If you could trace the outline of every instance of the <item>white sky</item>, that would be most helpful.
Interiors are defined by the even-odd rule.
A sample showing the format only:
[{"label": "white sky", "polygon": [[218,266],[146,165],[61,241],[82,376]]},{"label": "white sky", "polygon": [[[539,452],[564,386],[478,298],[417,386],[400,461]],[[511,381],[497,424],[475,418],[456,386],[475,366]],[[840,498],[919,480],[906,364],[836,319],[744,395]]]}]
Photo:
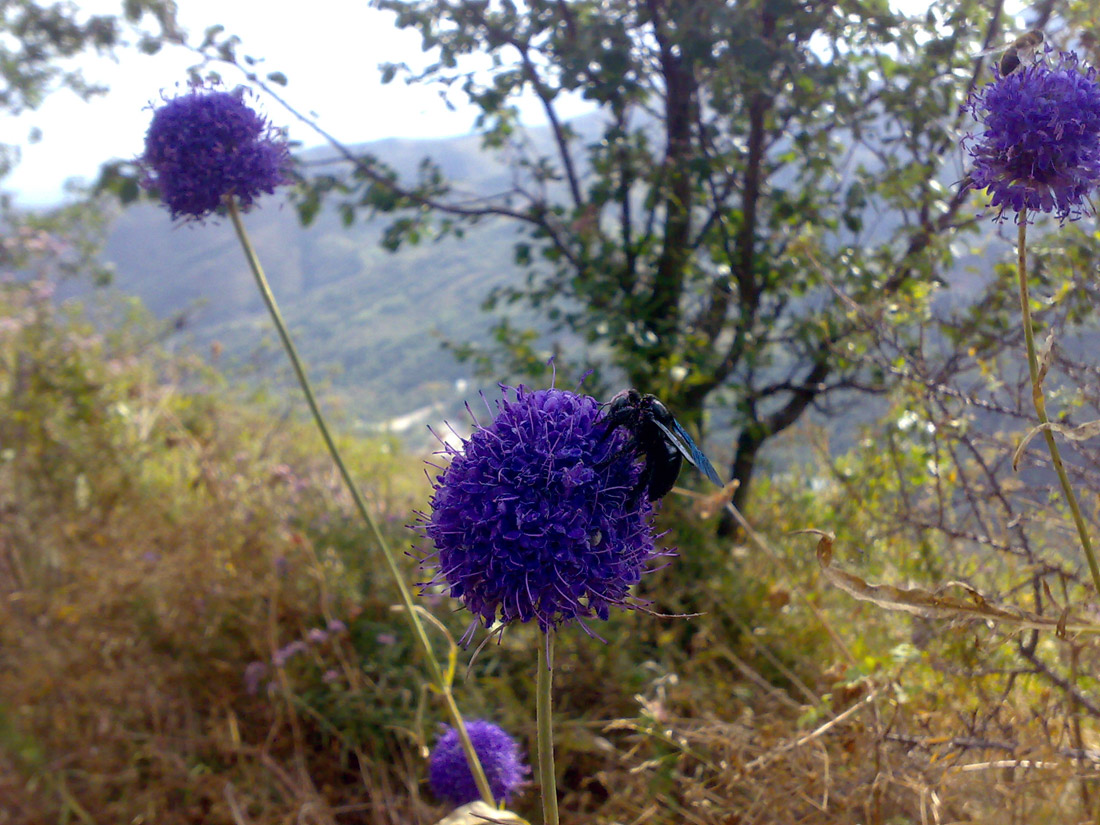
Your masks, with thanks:
[{"label": "white sky", "polygon": [[[394,29],[392,16],[369,7],[367,0],[309,0],[302,2],[271,0],[178,0],[180,22],[196,43],[206,28],[217,23],[243,39],[238,54],[264,58],[263,71],[284,71],[291,83],[280,92],[299,110],[316,112],[323,127],[346,144],[390,137],[433,137],[467,133],[473,126],[472,110],[449,111],[433,87],[407,86],[399,79],[387,86],[380,84],[378,64],[389,61],[416,64],[424,60],[416,33]],[[0,117],[0,143],[24,144],[21,163],[0,185],[26,207],[60,201],[64,182],[71,177],[93,181],[101,163],[112,158],[132,158],[139,154],[150,115],[147,105],[186,80],[186,68],[197,61],[184,49],[166,49],[151,57],[123,49],[116,64],[106,59],[82,59],[87,78],[108,85],[112,91],[85,104],[69,92],[54,93],[40,109],[17,118]],[[277,126],[289,126],[291,138],[312,146],[322,142],[311,130],[291,119],[275,101],[262,100],[260,107]],[[118,13],[122,0],[78,0],[77,5],[89,13]],[[578,98],[564,104],[560,113],[569,118],[591,108]],[[928,0],[894,0],[894,5],[910,12],[928,7]],[[543,123],[537,104],[521,107],[525,122]],[[37,145],[24,143],[33,127],[41,129],[44,138]],[[241,81],[227,66],[222,73],[230,85]]]},{"label": "white sky", "polygon": [[[368,7],[366,0],[310,0],[306,3],[247,0],[178,0],[179,20],[197,43],[208,26],[219,24],[243,39],[237,54],[264,58],[263,71],[284,71],[290,83],[280,91],[299,110],[317,112],[320,124],[342,142],[351,143],[389,137],[428,137],[467,133],[472,128],[474,115],[471,110],[452,112],[445,107],[435,88],[408,86],[399,79],[383,87],[377,66],[385,61],[416,63],[423,58],[416,33],[395,30],[390,15]],[[139,155],[150,115],[147,104],[186,80],[186,68],[196,62],[193,55],[181,49],[166,49],[151,58],[126,49],[115,64],[106,59],[82,60],[86,78],[110,86],[110,93],[86,103],[64,90],[49,97],[40,109],[17,118],[0,117],[0,142],[23,144],[33,126],[42,130],[42,142],[23,146],[21,163],[0,185],[16,194],[16,202],[27,207],[59,201],[67,178],[95,179],[100,163],[112,158],[130,158]],[[290,126],[290,137],[311,146],[322,142],[311,130],[293,121],[276,102],[261,99],[260,108],[277,126]],[[77,3],[83,11],[117,13],[121,0],[96,0]],[[563,112],[569,117],[586,109],[579,100]],[[219,69],[229,85],[239,82],[232,69]],[[526,120],[541,123],[534,106]]]}]

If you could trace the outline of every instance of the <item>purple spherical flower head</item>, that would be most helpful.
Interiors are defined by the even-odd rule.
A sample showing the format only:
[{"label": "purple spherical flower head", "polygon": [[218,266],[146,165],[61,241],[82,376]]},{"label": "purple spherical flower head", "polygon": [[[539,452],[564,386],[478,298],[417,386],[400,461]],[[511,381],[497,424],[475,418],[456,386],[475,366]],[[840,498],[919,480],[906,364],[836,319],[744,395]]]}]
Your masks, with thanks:
[{"label": "purple spherical flower head", "polygon": [[[522,762],[518,743],[496,724],[481,720],[473,720],[467,723],[467,729],[475,751],[479,758],[494,797],[498,801],[509,802],[511,795],[524,783],[529,767]],[[480,795],[457,733],[453,728],[446,728],[429,757],[429,778],[432,789],[436,796],[457,806],[461,806],[479,799]]]},{"label": "purple spherical flower head", "polygon": [[610,604],[627,605],[628,591],[655,555],[649,500],[635,493],[640,470],[632,451],[622,449],[626,433],[605,434],[599,405],[593,398],[558,389],[531,391],[521,386],[497,402],[497,414],[489,426],[478,426],[460,450],[445,446],[452,458],[448,467],[435,480],[430,515],[424,513],[420,527],[438,551],[423,561],[439,566],[433,584],[441,583],[485,624],[536,621],[544,630],[587,617],[607,618]]},{"label": "purple spherical flower head", "polygon": [[145,150],[140,162],[145,173],[142,183],[146,188],[159,190],[160,196],[174,218],[182,217],[200,220],[216,210],[225,195],[235,195],[242,208],[247,208],[260,194],[273,192],[276,187],[289,181],[286,174],[290,158],[285,140],[265,119],[248,107],[238,94],[198,87],[167,101],[155,111],[145,139]]},{"label": "purple spherical flower head", "polygon": [[1095,69],[1080,67],[1075,53],[1062,53],[1052,65],[1050,55],[1033,65],[1021,67],[973,93],[966,106],[985,127],[980,134],[967,136],[964,143],[974,162],[969,188],[990,190],[992,206],[999,207],[998,220],[1004,219],[1006,211],[1031,211],[1054,212],[1061,221],[1086,215],[1087,196],[1100,179],[1100,90]]}]

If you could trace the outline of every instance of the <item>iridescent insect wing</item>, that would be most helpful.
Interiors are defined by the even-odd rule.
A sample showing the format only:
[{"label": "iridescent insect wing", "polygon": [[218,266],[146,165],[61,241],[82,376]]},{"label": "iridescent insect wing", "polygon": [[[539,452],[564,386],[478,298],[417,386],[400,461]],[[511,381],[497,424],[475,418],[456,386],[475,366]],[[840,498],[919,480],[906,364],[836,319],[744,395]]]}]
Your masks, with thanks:
[{"label": "iridescent insect wing", "polygon": [[711,463],[698,447],[690,436],[675,419],[671,420],[671,429],[660,421],[653,419],[653,421],[682,455],[710,480],[719,486],[724,486],[722,481]]},{"label": "iridescent insect wing", "polygon": [[983,57],[1002,53],[1011,48],[1015,48],[1027,52],[1035,49],[1044,42],[1045,38],[1044,33],[1040,30],[1033,30],[1022,35],[1012,42],[999,44],[978,52],[971,54],[972,57]]}]

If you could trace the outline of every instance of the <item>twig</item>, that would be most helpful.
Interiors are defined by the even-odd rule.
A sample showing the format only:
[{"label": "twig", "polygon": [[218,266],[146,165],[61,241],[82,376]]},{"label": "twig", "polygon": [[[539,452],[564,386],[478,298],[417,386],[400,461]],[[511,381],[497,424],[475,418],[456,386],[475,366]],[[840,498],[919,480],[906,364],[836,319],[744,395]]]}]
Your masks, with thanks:
[{"label": "twig", "polygon": [[[1021,746],[1016,743],[972,737],[938,738],[925,738],[899,733],[888,733],[885,738],[889,741],[924,750],[931,750],[938,747],[945,747],[957,750],[997,750],[1015,754],[1020,753]],[[1066,758],[1089,762],[1100,766],[1100,750],[1079,748],[1058,748],[1053,753]]]},{"label": "twig", "polygon": [[745,766],[745,771],[750,771],[768,764],[781,755],[796,749],[818,738],[835,726],[849,718],[866,705],[872,703],[877,696],[877,692],[872,692],[847,710],[800,738],[762,755]]}]

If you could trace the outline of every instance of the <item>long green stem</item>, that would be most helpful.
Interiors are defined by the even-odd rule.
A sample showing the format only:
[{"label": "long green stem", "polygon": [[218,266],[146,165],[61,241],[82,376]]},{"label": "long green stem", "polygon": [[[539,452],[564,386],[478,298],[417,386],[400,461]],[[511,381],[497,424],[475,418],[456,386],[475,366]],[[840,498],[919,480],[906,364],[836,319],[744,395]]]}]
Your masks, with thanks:
[{"label": "long green stem", "polygon": [[480,794],[486,803],[495,807],[496,802],[452,693],[450,683],[443,674],[395,557],[369,510],[338,449],[322,414],[300,358],[290,336],[256,253],[243,225],[235,198],[227,195],[225,203],[249,265],[307,401],[315,422],[359,513],[377,542],[400,593],[400,597],[413,631],[425,653],[432,681],[443,697],[449,715],[458,734]]},{"label": "long green stem", "polygon": [[544,825],[558,825],[559,820],[554,759],[552,714],[552,687],[554,634],[553,630],[547,630],[545,651],[537,651],[537,727],[539,771],[541,789]]},{"label": "long green stem", "polygon": [[[1034,406],[1041,425],[1046,425],[1050,423],[1046,408],[1035,345],[1028,287],[1026,243],[1026,211],[1021,211],[1019,216],[1017,264],[1021,309]],[[1068,476],[1053,431],[1048,427],[1042,432],[1065,497],[1070,509],[1089,567],[1096,592],[1100,597],[1100,571],[1083,516]]]}]

